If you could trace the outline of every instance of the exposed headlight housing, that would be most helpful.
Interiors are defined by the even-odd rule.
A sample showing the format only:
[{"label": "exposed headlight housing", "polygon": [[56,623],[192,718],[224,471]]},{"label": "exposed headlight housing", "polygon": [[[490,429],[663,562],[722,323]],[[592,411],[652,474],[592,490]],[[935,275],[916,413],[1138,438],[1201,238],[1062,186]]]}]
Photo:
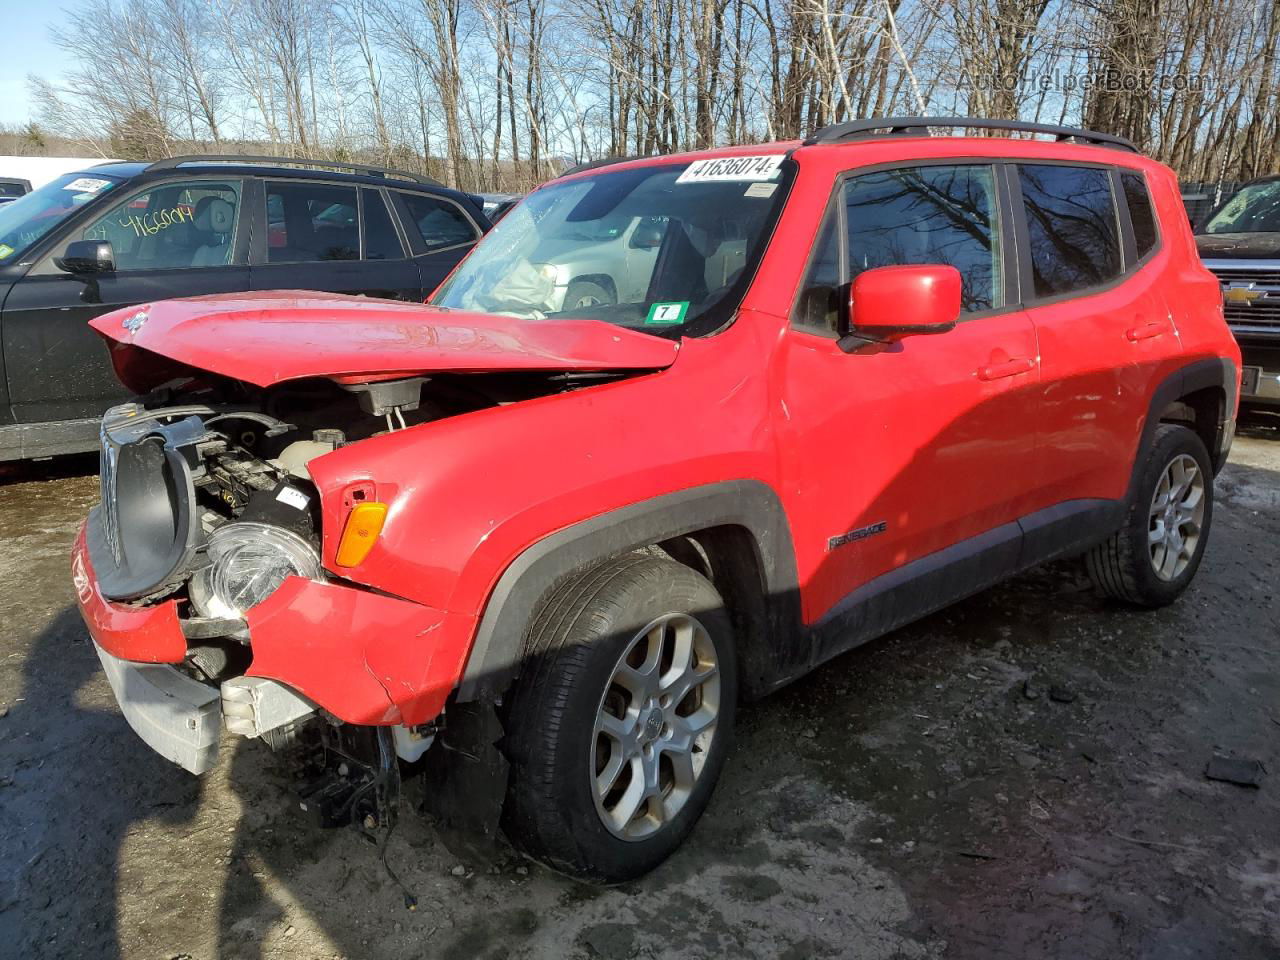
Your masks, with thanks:
[{"label": "exposed headlight housing", "polygon": [[317,551],[303,538],[279,527],[255,522],[229,522],[211,533],[207,547],[208,565],[200,569],[191,582],[191,602],[201,616],[222,619],[243,619],[246,612],[269,596],[292,574],[316,581],[322,579],[321,561]]}]

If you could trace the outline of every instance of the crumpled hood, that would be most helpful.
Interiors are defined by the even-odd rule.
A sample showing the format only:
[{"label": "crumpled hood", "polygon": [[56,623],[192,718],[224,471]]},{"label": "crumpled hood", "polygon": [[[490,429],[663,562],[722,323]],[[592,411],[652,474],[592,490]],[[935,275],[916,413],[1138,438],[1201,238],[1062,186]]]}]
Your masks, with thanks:
[{"label": "crumpled hood", "polygon": [[266,387],[287,380],[318,377],[342,380],[380,379],[444,372],[648,370],[669,367],[679,350],[679,343],[591,320],[557,319],[529,320],[359,297],[298,291],[272,291],[162,301],[115,311],[91,320],[91,326],[110,340],[116,373],[128,389],[141,393],[173,378],[181,369],[159,358]]}]

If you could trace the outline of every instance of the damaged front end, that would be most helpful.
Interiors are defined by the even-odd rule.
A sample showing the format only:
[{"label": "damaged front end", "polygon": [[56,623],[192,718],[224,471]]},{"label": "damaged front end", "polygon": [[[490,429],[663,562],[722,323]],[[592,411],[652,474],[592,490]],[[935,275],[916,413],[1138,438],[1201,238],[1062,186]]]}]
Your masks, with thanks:
[{"label": "damaged front end", "polygon": [[434,725],[405,726],[396,704],[364,660],[365,643],[393,632],[408,642],[440,623],[440,612],[345,582],[323,569],[320,494],[307,472],[307,462],[346,443],[344,431],[333,427],[309,432],[260,411],[229,411],[193,404],[150,410],[132,402],[109,410],[102,424],[101,504],[92,510],[73,551],[73,575],[80,605],[110,684],[129,724],[150,747],[193,774],[205,773],[215,764],[221,730],[265,741],[274,750],[296,747],[313,774],[301,797],[302,808],[321,822],[387,821],[399,792],[398,760],[415,764],[433,743]]}]

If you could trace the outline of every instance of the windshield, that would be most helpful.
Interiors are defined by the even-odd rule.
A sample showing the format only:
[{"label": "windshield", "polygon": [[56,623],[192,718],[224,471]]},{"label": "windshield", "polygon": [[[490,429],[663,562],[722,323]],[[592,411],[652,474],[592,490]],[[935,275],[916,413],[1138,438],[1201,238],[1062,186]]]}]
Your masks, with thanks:
[{"label": "windshield", "polygon": [[1202,232],[1212,234],[1259,232],[1280,232],[1280,180],[1251,184],[1242,188],[1229,198],[1206,222]]},{"label": "windshield", "polygon": [[77,210],[120,183],[118,179],[86,174],[67,174],[12,202],[0,205],[0,263],[19,257],[33,244]]},{"label": "windshield", "polygon": [[548,316],[592,318],[665,336],[698,336],[720,328],[738,306],[770,233],[785,194],[784,154],[706,159],[687,164],[653,165],[608,172],[551,185],[534,192],[496,225],[430,300],[434,305],[538,320]]}]

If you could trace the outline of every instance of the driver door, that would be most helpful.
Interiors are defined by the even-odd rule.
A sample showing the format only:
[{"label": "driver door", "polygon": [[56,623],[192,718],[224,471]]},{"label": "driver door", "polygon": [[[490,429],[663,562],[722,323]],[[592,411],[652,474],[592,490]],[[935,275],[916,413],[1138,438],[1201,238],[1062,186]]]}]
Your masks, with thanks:
[{"label": "driver door", "polygon": [[[1017,304],[1010,218],[1003,213],[1000,165],[948,162],[849,175],[839,183],[810,261],[783,356],[780,432],[785,455],[781,458],[807,622],[834,626],[818,635],[826,656],[856,640],[859,629],[870,635],[895,625],[910,581],[922,588],[904,600],[917,610],[999,567],[1016,565],[1021,537],[1014,522],[1028,508],[1037,473],[1036,430],[1039,373],[1035,328]],[[962,313],[955,329],[846,352],[839,347],[837,329],[853,278],[867,269],[907,264],[956,266],[962,276]],[[956,569],[958,577],[938,583],[919,576],[940,570],[955,557],[950,548],[973,555]],[[855,602],[887,587],[891,594],[868,605]]]},{"label": "driver door", "polygon": [[75,276],[60,269],[54,261],[65,249],[64,243],[36,264],[29,273],[12,288],[3,307],[3,344],[13,415],[18,422],[34,423],[99,417],[105,408],[129,395],[115,378],[105,341],[88,326],[88,321],[110,310],[163,299],[243,291],[249,287],[244,232],[240,225],[242,182],[235,178],[200,179],[151,183],[114,206],[110,211],[68,236],[65,241],[98,240],[112,244],[115,271],[94,276]]}]

